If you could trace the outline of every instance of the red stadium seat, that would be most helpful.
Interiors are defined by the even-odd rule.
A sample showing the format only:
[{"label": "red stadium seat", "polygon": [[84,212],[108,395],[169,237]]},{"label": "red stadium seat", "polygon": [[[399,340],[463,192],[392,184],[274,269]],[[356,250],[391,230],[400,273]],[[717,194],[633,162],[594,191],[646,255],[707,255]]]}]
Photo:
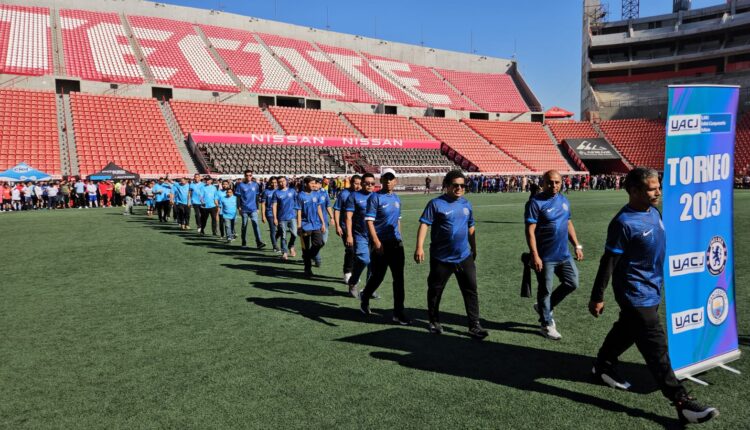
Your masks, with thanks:
[{"label": "red stadium seat", "polygon": [[24,161],[33,167],[50,174],[58,175],[62,174],[61,167],[55,94],[51,92],[20,90],[0,90],[0,170],[4,170]]},{"label": "red stadium seat", "polygon": [[52,54],[49,9],[45,7],[32,7],[9,5],[2,4],[0,8],[0,74],[41,75],[52,74],[53,64]]},{"label": "red stadium seat", "polygon": [[610,142],[614,144],[618,151],[634,166],[644,166],[662,170],[664,165],[665,129],[665,123],[661,120],[637,119],[625,119],[623,120],[616,120],[602,121],[599,126]]},{"label": "red stadium seat", "polygon": [[356,137],[356,134],[339,119],[336,113],[329,111],[282,107],[270,107],[269,110],[277,121],[288,135],[312,136],[325,137]]},{"label": "red stadium seat", "polygon": [[505,74],[477,73],[440,69],[435,69],[448,81],[483,109],[489,112],[517,113],[528,112],[528,108],[510,76]]},{"label": "red stadium seat", "polygon": [[220,103],[205,103],[173,100],[169,103],[184,135],[193,132],[249,133],[262,134],[277,134],[273,127],[258,107],[243,105],[235,105]]},{"label": "red stadium seat", "polygon": [[70,94],[80,174],[87,175],[97,171],[112,161],[126,169],[144,175],[187,174],[187,169],[179,153],[156,100],[152,98],[118,97],[112,96],[86,95],[79,93]]}]

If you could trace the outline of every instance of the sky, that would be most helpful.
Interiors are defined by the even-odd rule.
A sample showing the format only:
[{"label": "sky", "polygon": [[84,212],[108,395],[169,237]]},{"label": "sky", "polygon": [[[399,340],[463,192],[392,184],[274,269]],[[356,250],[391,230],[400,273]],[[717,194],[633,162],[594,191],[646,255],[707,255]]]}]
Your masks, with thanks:
[{"label": "sky", "polygon": [[[159,2],[208,9],[213,9],[287,23],[346,33],[411,44],[423,44],[430,47],[504,58],[516,58],[521,73],[546,110],[555,105],[571,111],[579,118],[580,100],[582,25],[582,0],[467,0],[460,2],[453,0],[381,0],[377,1],[345,0],[161,0]],[[671,13],[672,0],[641,0],[640,17]],[[602,0],[610,9],[610,20],[620,20],[621,0]],[[693,8],[722,4],[723,0],[693,0]]]}]

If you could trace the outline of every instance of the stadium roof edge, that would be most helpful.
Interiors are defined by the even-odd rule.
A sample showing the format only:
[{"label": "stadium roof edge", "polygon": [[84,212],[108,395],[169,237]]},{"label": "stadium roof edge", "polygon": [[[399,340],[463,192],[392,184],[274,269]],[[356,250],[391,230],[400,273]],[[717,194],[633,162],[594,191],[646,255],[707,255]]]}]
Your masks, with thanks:
[{"label": "stadium roof edge", "polygon": [[[630,20],[621,20],[605,22],[601,24],[602,28],[626,25],[630,22],[634,24],[668,19],[676,17],[679,13],[667,13],[665,14],[642,17]],[[723,3],[698,9],[692,9],[683,13],[683,19],[701,15],[715,13],[726,10],[731,6],[727,3]],[[737,0],[737,6],[743,6],[750,5],[750,0]]]}]

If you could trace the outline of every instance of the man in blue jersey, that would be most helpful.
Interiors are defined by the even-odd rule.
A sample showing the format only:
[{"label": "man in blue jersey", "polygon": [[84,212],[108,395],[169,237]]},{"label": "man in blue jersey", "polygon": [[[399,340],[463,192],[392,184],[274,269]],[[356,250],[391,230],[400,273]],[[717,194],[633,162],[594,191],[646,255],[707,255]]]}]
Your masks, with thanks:
[{"label": "man in blue jersey", "polygon": [[173,188],[172,203],[174,206],[174,211],[176,220],[181,230],[189,230],[190,212],[188,207],[189,197],[189,186],[187,178],[179,178],[179,183],[174,184]]},{"label": "man in blue jersey", "polygon": [[629,196],[629,203],[620,210],[609,224],[604,254],[601,259],[590,298],[589,311],[596,318],[604,312],[604,292],[611,277],[616,302],[620,308],[619,319],[614,324],[599,351],[591,373],[595,378],[611,387],[627,390],[631,385],[615,372],[619,357],[635,343],[664,396],[675,404],[680,421],[694,423],[705,422],[718,415],[718,409],[701,405],[687,394],[686,390],[674,374],[668,353],[666,337],[658,311],[661,298],[666,235],[657,206],[662,192],[656,170],[646,168],[635,168],[628,173],[625,182],[625,188]]},{"label": "man in blue jersey", "polygon": [[213,184],[213,179],[210,177],[206,177],[206,182],[201,192],[201,215],[200,234],[205,236],[205,228],[209,217],[211,220],[212,236],[217,236],[218,213],[219,197],[219,191],[217,186]]},{"label": "man in blue jersey", "polygon": [[310,278],[313,274],[311,269],[313,261],[323,245],[323,239],[322,234],[326,231],[326,227],[322,207],[319,200],[322,198],[315,188],[315,179],[308,176],[303,179],[304,189],[297,196],[296,202],[297,212],[297,224],[299,227],[298,235],[302,238],[302,245],[304,268],[304,275]]},{"label": "man in blue jersey", "polygon": [[[282,260],[287,260],[289,256],[294,257],[296,253],[294,246],[297,235],[297,192],[287,186],[287,180],[284,176],[278,178],[279,187],[273,195],[272,207],[274,223],[277,228],[281,230],[281,242]],[[291,235],[287,243],[287,232]]]},{"label": "man in blue jersey", "polygon": [[361,176],[355,174],[350,178],[349,187],[340,191],[333,206],[334,214],[334,221],[336,229],[336,234],[341,237],[345,249],[343,265],[343,280],[347,285],[352,273],[354,257],[354,248],[346,245],[347,232],[346,221],[346,212],[345,210],[347,201],[351,193],[357,191],[361,191]]},{"label": "man in blue jersey", "polygon": [[189,185],[189,209],[191,206],[193,210],[197,228],[199,233],[203,233],[201,226],[202,225],[201,208],[202,190],[205,185],[202,180],[201,175],[196,173],[194,176],[193,180]]},{"label": "man in blue jersey", "polygon": [[160,222],[167,222],[166,216],[167,218],[164,202],[169,200],[170,189],[165,182],[164,178],[160,177],[157,182],[152,189],[155,197],[155,205],[157,212],[158,217]]},{"label": "man in blue jersey", "polygon": [[428,312],[430,332],[437,334],[444,333],[439,318],[439,305],[444,288],[451,276],[455,274],[464,302],[469,322],[469,335],[477,339],[484,339],[489,333],[481,326],[480,321],[475,262],[477,254],[476,248],[475,225],[472,205],[463,197],[466,186],[466,176],[459,170],[452,170],[445,175],[442,185],[446,193],[429,201],[421,216],[414,259],[418,264],[426,260],[423,248],[427,231],[431,228],[430,259],[430,272],[428,276]]},{"label": "man in blue jersey", "polygon": [[[322,182],[320,178],[314,178],[313,188],[313,192],[318,195],[318,204],[321,206],[324,218],[324,224],[326,228],[322,233],[323,247],[327,243],[329,232],[329,227],[332,223],[333,219],[333,212],[332,210],[330,196],[327,190],[322,186]],[[314,263],[316,267],[320,267],[322,263],[322,259],[319,252],[314,259]]]},{"label": "man in blue jersey", "polygon": [[350,193],[345,207],[346,215],[346,246],[354,249],[354,259],[351,277],[348,282],[349,292],[356,299],[359,295],[357,288],[362,272],[370,265],[369,236],[365,219],[365,215],[367,210],[367,202],[376,184],[375,178],[372,173],[365,173],[362,177],[362,190]]},{"label": "man in blue jersey", "polygon": [[[568,248],[568,240],[574,246],[577,260],[583,259],[583,247],[579,244],[571,218],[569,201],[560,192],[562,184],[562,177],[555,169],[543,173],[543,192],[531,197],[526,206],[524,217],[526,238],[531,256],[531,264],[537,275],[538,287],[536,309],[541,326],[540,333],[548,339],[557,340],[561,339],[552,311],[564,298],[578,287],[578,271]],[[562,283],[553,291],[555,275]]]},{"label": "man in blue jersey", "polygon": [[393,312],[392,321],[402,325],[411,324],[404,312],[404,275],[405,257],[401,234],[401,201],[394,191],[397,183],[396,174],[393,169],[387,168],[382,171],[380,180],[382,187],[379,192],[371,194],[367,202],[367,207],[365,216],[370,240],[370,275],[361,296],[360,310],[366,315],[370,315],[369,301],[372,295],[378,288],[384,279],[386,271],[390,267],[393,284]]},{"label": "man in blue jersey", "polygon": [[261,219],[262,223],[268,223],[269,227],[271,243],[274,252],[276,253],[280,252],[278,245],[277,230],[275,222],[274,224],[273,207],[272,199],[277,187],[277,178],[272,176],[268,180],[265,188],[261,194],[260,203],[260,210],[262,218]]},{"label": "man in blue jersey", "polygon": [[242,218],[242,227],[241,231],[242,247],[247,247],[247,240],[246,236],[247,230],[248,220],[251,222],[256,242],[257,249],[262,249],[267,245],[262,241],[258,219],[257,205],[259,190],[259,185],[253,179],[252,171],[245,169],[243,180],[236,185],[235,190],[236,197],[240,203],[240,211]]}]

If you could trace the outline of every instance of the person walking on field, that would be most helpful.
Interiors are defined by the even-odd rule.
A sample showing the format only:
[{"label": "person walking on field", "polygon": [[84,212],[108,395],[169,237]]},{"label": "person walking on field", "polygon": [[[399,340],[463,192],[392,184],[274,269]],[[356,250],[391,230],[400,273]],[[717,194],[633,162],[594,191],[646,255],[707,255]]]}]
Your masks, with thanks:
[{"label": "person walking on field", "polygon": [[[570,204],[567,198],[560,193],[562,182],[561,174],[554,170],[549,170],[543,176],[543,192],[531,197],[526,207],[524,216],[526,240],[531,254],[531,264],[537,275],[538,286],[537,301],[534,307],[539,317],[541,335],[549,339],[556,340],[562,339],[553,316],[553,309],[561,303],[564,298],[578,287],[578,270],[568,248],[568,240],[575,248],[575,260],[583,260],[583,248],[578,241],[575,229],[571,220]],[[553,284],[555,275],[562,283],[553,291]]]},{"label": "person walking on field", "polygon": [[386,271],[390,268],[393,282],[393,312],[392,321],[401,325],[409,325],[410,321],[406,316],[404,310],[405,293],[404,288],[404,276],[405,256],[401,233],[401,201],[394,191],[397,184],[396,173],[393,169],[388,168],[383,170],[380,180],[382,187],[380,191],[371,194],[368,200],[365,220],[367,224],[370,240],[370,276],[361,295],[360,309],[364,315],[371,315],[369,303],[372,296],[384,280]]},{"label": "person walking on field", "polygon": [[638,167],[628,172],[624,185],[629,197],[628,202],[614,217],[608,227],[605,248],[593,286],[589,304],[589,312],[597,318],[605,311],[604,292],[611,278],[615,297],[620,309],[619,317],[606,337],[598,353],[591,374],[599,381],[613,388],[627,390],[632,386],[617,373],[618,358],[635,343],[662,393],[676,408],[678,417],[682,423],[699,423],[707,421],[719,415],[717,408],[702,405],[689,395],[683,385],[675,376],[668,353],[666,337],[658,312],[663,284],[663,277],[666,236],[660,213],[657,208],[661,194],[658,172],[649,168]]},{"label": "person walking on field", "polygon": [[[350,187],[342,189],[339,193],[333,206],[334,212],[334,221],[337,235],[341,237],[344,247],[343,276],[343,282],[347,285],[352,274],[354,258],[354,249],[346,244],[347,237],[346,214],[346,204],[351,193],[361,190],[361,176],[354,174],[348,182]],[[337,178],[343,185],[344,182]]]},{"label": "person walking on field", "polygon": [[442,184],[445,193],[431,200],[425,208],[419,220],[420,224],[417,235],[417,241],[414,260],[419,264],[425,261],[425,254],[423,248],[427,232],[431,229],[430,258],[430,270],[427,281],[428,285],[427,298],[430,333],[442,334],[443,330],[439,316],[439,307],[443,291],[451,275],[455,275],[462,294],[469,322],[469,335],[477,339],[485,339],[489,333],[481,326],[480,320],[475,261],[477,254],[475,228],[472,205],[463,196],[466,189],[466,176],[459,170],[453,170],[446,174]]}]

